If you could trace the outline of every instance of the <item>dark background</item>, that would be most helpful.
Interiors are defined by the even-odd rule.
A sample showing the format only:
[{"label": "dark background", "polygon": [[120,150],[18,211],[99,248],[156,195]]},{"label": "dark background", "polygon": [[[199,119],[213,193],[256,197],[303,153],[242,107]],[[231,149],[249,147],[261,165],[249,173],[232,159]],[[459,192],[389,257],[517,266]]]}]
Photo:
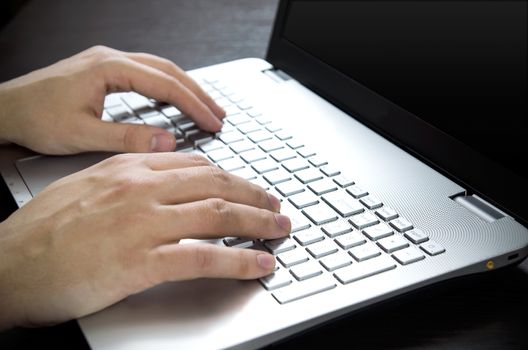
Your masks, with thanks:
[{"label": "dark background", "polygon": [[[0,4],[0,81],[4,81],[47,65],[96,44],[101,44],[128,51],[145,51],[172,59],[185,70],[244,57],[264,57],[278,0],[272,0],[91,0],[60,0],[4,1]],[[528,349],[528,324],[526,315],[528,311],[528,263],[524,262],[522,266],[454,281],[420,291],[344,318],[307,333],[273,346],[280,349],[321,346],[344,348],[423,349]],[[58,326],[36,329],[16,329],[0,333],[0,349],[53,348],[84,349],[87,345],[75,322],[71,321]],[[4,220],[15,208],[4,183],[0,180],[0,220]]]}]

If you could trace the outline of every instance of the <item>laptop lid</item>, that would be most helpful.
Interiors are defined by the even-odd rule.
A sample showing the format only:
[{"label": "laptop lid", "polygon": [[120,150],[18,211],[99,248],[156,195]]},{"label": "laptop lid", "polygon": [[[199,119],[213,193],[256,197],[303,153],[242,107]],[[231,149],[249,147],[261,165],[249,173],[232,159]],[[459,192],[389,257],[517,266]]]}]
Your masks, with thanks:
[{"label": "laptop lid", "polygon": [[528,195],[526,161],[528,153],[523,137],[528,133],[527,110],[527,1],[452,1],[448,0],[406,1],[323,1],[289,0],[280,3],[267,57],[274,67],[287,73],[332,103],[465,187],[468,193],[481,196],[526,225],[528,221],[528,207],[525,202]]}]

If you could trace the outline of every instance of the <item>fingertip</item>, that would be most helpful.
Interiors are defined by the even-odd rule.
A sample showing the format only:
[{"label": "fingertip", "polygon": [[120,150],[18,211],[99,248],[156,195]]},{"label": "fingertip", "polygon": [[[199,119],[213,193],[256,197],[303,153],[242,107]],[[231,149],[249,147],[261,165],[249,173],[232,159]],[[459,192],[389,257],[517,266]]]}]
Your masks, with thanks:
[{"label": "fingertip", "polygon": [[274,270],[275,264],[275,259],[273,255],[266,253],[261,253],[256,256],[257,263],[259,267],[263,270],[267,272],[271,272]]},{"label": "fingertip", "polygon": [[275,213],[274,216],[277,224],[284,232],[289,233],[290,233],[291,229],[291,221],[289,217],[285,215],[279,213]]}]

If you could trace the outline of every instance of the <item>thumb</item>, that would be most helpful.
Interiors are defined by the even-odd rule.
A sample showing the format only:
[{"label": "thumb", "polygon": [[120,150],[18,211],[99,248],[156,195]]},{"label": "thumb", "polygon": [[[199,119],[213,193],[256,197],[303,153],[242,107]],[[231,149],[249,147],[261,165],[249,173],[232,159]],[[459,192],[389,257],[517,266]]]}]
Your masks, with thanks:
[{"label": "thumb", "polygon": [[145,125],[112,123],[93,118],[89,118],[86,126],[85,133],[89,136],[85,143],[85,150],[100,151],[129,152],[164,152],[173,151],[176,146],[176,141],[174,135],[163,129]]}]

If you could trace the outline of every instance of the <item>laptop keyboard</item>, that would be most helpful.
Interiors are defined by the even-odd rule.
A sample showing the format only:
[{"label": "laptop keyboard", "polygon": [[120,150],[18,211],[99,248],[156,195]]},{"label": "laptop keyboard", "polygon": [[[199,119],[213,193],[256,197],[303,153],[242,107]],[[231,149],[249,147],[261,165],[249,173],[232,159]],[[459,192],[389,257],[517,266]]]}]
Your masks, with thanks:
[{"label": "laptop keyboard", "polygon": [[117,93],[106,96],[102,120],[110,122],[144,124],[165,128],[176,136],[178,150],[203,154],[222,169],[261,186],[281,200],[281,212],[289,216],[293,224],[290,237],[272,240],[254,240],[241,237],[228,237],[223,240],[225,246],[266,250],[275,255],[278,262],[272,274],[260,279],[261,284],[279,303],[283,304],[411,264],[444,253],[445,249],[395,210],[384,204],[382,199],[371,193],[338,168],[319,156],[316,151],[263,114],[241,95],[222,82],[214,79],[200,82],[201,86],[226,112],[223,129],[218,133],[212,134],[199,130],[193,121],[172,106],[152,100],[135,93]]}]

